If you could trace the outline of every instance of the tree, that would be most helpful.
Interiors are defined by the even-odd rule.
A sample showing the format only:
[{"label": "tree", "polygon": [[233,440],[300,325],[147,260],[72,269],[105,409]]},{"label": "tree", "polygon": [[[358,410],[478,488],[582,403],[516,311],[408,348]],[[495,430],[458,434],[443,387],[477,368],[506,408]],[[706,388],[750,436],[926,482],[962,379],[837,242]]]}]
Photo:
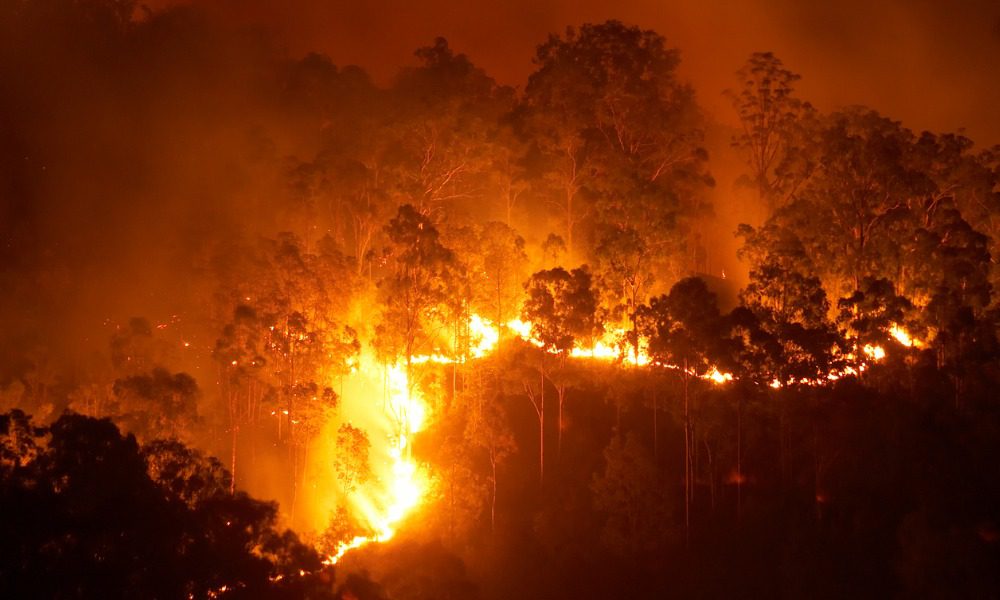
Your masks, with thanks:
[{"label": "tree", "polygon": [[[444,305],[455,298],[454,290],[461,281],[454,253],[441,243],[439,234],[429,218],[410,205],[403,205],[385,228],[391,244],[386,250],[389,269],[379,282],[379,294],[383,310],[382,319],[376,329],[376,345],[384,361],[394,363],[402,356],[405,365],[410,394],[416,382],[413,369],[413,358],[421,352],[427,352],[436,332],[447,323]],[[409,424],[405,415],[399,424],[400,434],[410,436]]]},{"label": "tree", "polygon": [[539,446],[538,450],[539,480],[540,485],[544,485],[545,446],[545,374],[541,367],[542,357],[538,369],[530,366],[536,349],[526,342],[516,340],[511,348],[503,352],[502,357],[503,362],[499,370],[501,375],[501,385],[507,395],[523,395],[529,402],[538,421],[538,436]]},{"label": "tree", "polygon": [[43,449],[44,438],[46,430],[33,424],[30,416],[19,409],[15,409],[0,415],[0,469],[4,484],[8,483],[10,477],[17,476],[19,470],[31,464]]},{"label": "tree", "polygon": [[[225,376],[222,382],[226,402],[228,422],[230,433],[230,455],[231,491],[235,490],[237,474],[237,461],[239,434],[241,424],[253,421],[266,389],[261,374],[268,361],[263,355],[263,324],[258,321],[256,310],[246,305],[240,304],[234,309],[232,321],[224,327],[221,337],[217,340],[213,355]],[[246,389],[246,404],[242,402],[244,385]]]},{"label": "tree", "polygon": [[523,238],[507,225],[497,222],[489,222],[484,225],[479,233],[479,242],[475,257],[477,261],[476,268],[482,268],[481,274],[473,271],[474,293],[476,304],[483,309],[483,314],[490,316],[498,327],[508,322],[517,313],[524,291],[522,284],[525,278],[527,262]]},{"label": "tree", "polygon": [[116,417],[128,431],[143,440],[162,438],[190,439],[199,420],[197,404],[200,394],[196,381],[186,373],[172,374],[161,368],[155,368],[148,374],[136,375],[116,380],[113,389],[119,412]]},{"label": "tree", "polygon": [[883,346],[894,341],[891,328],[907,325],[913,307],[909,300],[896,294],[894,285],[886,279],[875,279],[867,276],[861,283],[861,287],[848,297],[840,299],[838,303],[840,310],[838,321],[846,330],[848,337],[854,339],[857,350],[869,344]]},{"label": "tree", "polygon": [[[537,50],[537,68],[524,91],[523,126],[536,148],[536,160],[563,223],[563,235],[570,259],[576,254],[575,230],[588,211],[580,203],[586,196],[598,200],[602,215],[614,215],[617,225],[624,218],[633,226],[651,225],[646,232],[658,242],[668,236],[656,226],[668,224],[670,216],[698,208],[697,190],[710,181],[703,169],[707,156],[700,146],[702,133],[691,87],[679,83],[675,75],[680,53],[667,47],[664,39],[654,32],[612,21],[567,30],[564,37],[553,36]],[[645,220],[633,220],[645,211]]]},{"label": "tree", "polygon": [[813,274],[814,266],[806,247],[796,234],[774,222],[770,222],[759,230],[743,225],[738,232],[747,240],[738,254],[751,262],[750,282],[741,293],[741,301],[754,315],[756,321],[767,334],[758,338],[769,345],[775,342],[780,350],[777,354],[765,349],[758,353],[759,357],[770,356],[773,360],[758,365],[759,372],[769,374],[775,380],[786,383],[823,378],[837,365],[837,351],[843,349],[843,343],[829,319],[830,307],[826,292],[819,277]]},{"label": "tree", "polygon": [[710,292],[702,279],[694,277],[681,280],[672,287],[668,295],[653,298],[648,305],[642,309],[643,330],[648,339],[648,351],[652,364],[678,370],[683,386],[683,406],[685,441],[685,528],[686,541],[690,539],[690,520],[691,506],[694,496],[693,478],[694,474],[693,451],[694,442],[690,408],[691,384],[693,378],[705,376],[715,369],[720,352],[722,323],[714,294]]},{"label": "tree", "polygon": [[391,91],[394,112],[391,133],[398,159],[396,164],[405,198],[422,214],[436,220],[442,216],[445,205],[477,198],[486,186],[486,173],[493,158],[489,152],[500,116],[508,111],[513,98],[512,90],[500,86],[463,54],[455,54],[445,39],[438,37],[431,46],[421,48],[414,52],[423,65],[402,70],[394,83]]},{"label": "tree", "polygon": [[331,515],[326,527],[322,532],[318,543],[323,552],[329,555],[336,555],[341,544],[348,543],[356,537],[371,537],[377,534],[355,514],[354,511],[344,506],[337,506]]},{"label": "tree", "polygon": [[194,509],[203,502],[231,493],[230,485],[231,475],[215,457],[205,457],[202,453],[187,446],[180,441],[159,439],[150,441],[142,447],[141,452],[150,478],[171,495]]},{"label": "tree", "polygon": [[[307,252],[298,237],[284,232],[273,239],[263,238],[248,250],[245,278],[234,281],[223,297],[236,305],[216,342],[214,357],[220,367],[223,390],[226,399],[231,443],[231,469],[236,473],[240,427],[259,427],[270,416],[277,422],[279,439],[285,447],[289,461],[290,511],[294,520],[309,447],[322,424],[316,420],[330,416],[333,406],[332,380],[349,372],[349,363],[361,348],[355,331],[337,320],[337,316],[345,313],[355,283],[350,262],[322,239],[316,253]],[[259,436],[250,435],[249,441],[255,444]]]},{"label": "tree", "polygon": [[288,228],[303,232],[304,239],[311,243],[318,236],[331,236],[337,246],[353,258],[355,275],[363,274],[385,219],[389,217],[399,185],[388,166],[392,162],[386,93],[376,88],[366,73],[357,67],[338,68],[328,57],[312,53],[288,66],[284,74],[285,96],[294,114],[310,116],[307,122],[318,135],[320,148],[309,160],[291,159],[285,173],[293,219]]},{"label": "tree", "polygon": [[[435,471],[433,505],[426,513],[432,530],[447,532],[446,538],[454,542],[462,539],[478,527],[489,491],[482,472],[480,450],[485,446],[499,453],[503,440],[490,438],[486,430],[474,430],[473,422],[486,399],[482,394],[485,389],[487,378],[477,374],[470,378],[470,384],[456,398],[454,403],[440,416],[415,448],[420,459],[439,466]],[[477,438],[480,433],[487,437]]]},{"label": "tree", "polygon": [[502,203],[504,223],[513,228],[513,217],[514,209],[522,199],[523,194],[529,189],[529,183],[526,162],[529,145],[516,131],[509,117],[503,117],[496,132],[492,137],[490,149],[492,160],[487,174],[492,185],[499,193]]},{"label": "tree", "polygon": [[509,426],[505,408],[501,402],[502,397],[498,389],[492,389],[487,382],[491,379],[480,375],[474,384],[469,386],[468,419],[466,424],[465,437],[469,442],[485,451],[489,462],[491,475],[490,521],[491,529],[495,531],[497,490],[497,468],[511,454],[517,451],[517,445]]},{"label": "tree", "polygon": [[[115,597],[136,594],[153,597],[209,596],[225,589],[239,590],[257,597],[274,597],[286,592],[282,580],[305,573],[300,585],[315,584],[322,569],[319,557],[289,532],[276,530],[276,505],[229,493],[228,476],[218,463],[176,442],[157,442],[143,449],[131,435],[123,437],[111,422],[67,413],[47,428],[35,428],[18,413],[0,416],[0,448],[19,448],[16,467],[0,471],[0,508],[21,515],[0,542],[0,591],[6,596],[70,596]],[[12,443],[26,426],[40,442],[36,451],[22,442]]]},{"label": "tree", "polygon": [[110,354],[112,365],[116,371],[125,375],[132,375],[144,372],[156,367],[162,367],[169,357],[168,345],[162,340],[155,337],[153,327],[148,319],[140,317],[132,317],[125,327],[117,327],[110,341]]},{"label": "tree", "polygon": [[768,216],[791,200],[817,166],[813,152],[814,146],[809,138],[815,116],[812,106],[794,96],[794,85],[801,77],[786,69],[781,60],[769,52],[755,52],[737,73],[739,89],[726,91],[740,120],[741,131],[733,138],[733,146],[743,153],[750,171],[750,179],[755,188]]},{"label": "tree", "polygon": [[604,470],[593,475],[591,485],[595,506],[606,515],[602,538],[615,552],[637,558],[646,554],[662,543],[662,533],[667,529],[669,510],[668,496],[663,493],[659,484],[655,464],[644,446],[633,433],[623,436],[615,430],[604,452]]},{"label": "tree", "polygon": [[356,491],[358,487],[366,484],[373,477],[369,460],[369,456],[371,444],[366,433],[362,430],[346,423],[341,425],[337,432],[335,456],[333,462],[335,474],[343,489],[348,493]]},{"label": "tree", "polygon": [[[568,272],[561,267],[535,272],[524,285],[527,295],[521,318],[531,323],[531,333],[542,344],[539,356],[539,367],[543,380],[546,376],[545,355],[551,353],[556,355],[561,369],[565,370],[566,361],[577,340],[588,340],[599,333],[602,326],[597,319],[597,307],[598,299],[592,287],[592,278],[588,268],[584,266]],[[557,447],[561,452],[561,444],[563,424],[563,409],[566,397],[568,379],[562,378],[554,381],[558,396],[558,430]],[[544,404],[544,388],[541,396]]]},{"label": "tree", "polygon": [[870,110],[856,108],[829,115],[821,123],[816,142],[819,166],[793,200],[774,215],[773,220],[779,226],[796,232],[807,254],[814,257],[824,256],[825,260],[814,265],[830,296],[847,295],[858,288],[863,276],[884,277],[895,281],[905,260],[900,251],[900,242],[906,235],[911,207],[934,190],[933,180],[916,168],[911,158],[915,152],[912,132]]},{"label": "tree", "polygon": [[653,251],[638,230],[632,227],[619,228],[605,227],[600,229],[597,245],[594,250],[597,283],[607,316],[617,321],[628,321],[631,328],[628,337],[633,348],[633,361],[638,364],[639,342],[637,317],[640,305],[645,302],[647,293],[654,281],[653,264]]}]

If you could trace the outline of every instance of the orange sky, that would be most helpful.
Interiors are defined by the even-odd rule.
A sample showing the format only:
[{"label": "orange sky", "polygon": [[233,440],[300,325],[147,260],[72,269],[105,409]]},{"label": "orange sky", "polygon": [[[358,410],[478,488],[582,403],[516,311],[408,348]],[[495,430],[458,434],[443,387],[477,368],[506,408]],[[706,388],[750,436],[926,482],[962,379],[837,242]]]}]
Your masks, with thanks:
[{"label": "orange sky", "polygon": [[533,48],[551,32],[560,31],[567,25],[615,18],[657,30],[683,51],[682,73],[697,86],[702,104],[724,119],[729,115],[720,92],[732,82],[732,75],[749,53],[758,50],[774,50],[791,69],[803,75],[801,94],[825,110],[858,102],[869,105],[915,129],[953,131],[962,128],[982,145],[1000,143],[1000,2],[988,0],[935,1],[931,0],[846,0],[825,3],[795,0],[702,0],[682,3],[659,0],[620,0],[613,2],[590,0],[367,0],[146,0],[154,8],[176,2],[202,2],[224,12],[230,19],[266,26],[295,56],[313,49],[329,55],[338,64],[360,64],[380,79],[387,79],[399,65],[412,62],[412,51],[441,34],[502,82],[521,85],[530,71]]}]

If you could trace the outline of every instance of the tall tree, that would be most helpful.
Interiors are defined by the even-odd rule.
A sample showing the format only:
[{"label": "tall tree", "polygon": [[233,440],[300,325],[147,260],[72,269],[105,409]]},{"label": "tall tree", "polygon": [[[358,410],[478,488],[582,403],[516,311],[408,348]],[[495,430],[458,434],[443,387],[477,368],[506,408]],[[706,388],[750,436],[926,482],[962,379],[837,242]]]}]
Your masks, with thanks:
[{"label": "tall tree", "polygon": [[488,316],[497,326],[501,326],[519,313],[519,309],[524,293],[523,283],[525,279],[528,260],[524,240],[515,230],[503,223],[493,221],[484,224],[479,231],[477,248],[471,258],[475,259],[474,271],[470,274],[473,281],[475,303],[482,314]]},{"label": "tall tree", "polygon": [[[546,375],[545,355],[551,353],[556,355],[560,371],[566,371],[566,363],[576,341],[585,341],[600,333],[602,326],[597,317],[598,298],[592,286],[592,277],[586,265],[568,272],[561,267],[534,273],[524,285],[528,295],[522,312],[523,318],[531,323],[531,333],[541,344],[539,355],[539,367],[544,379]],[[563,412],[569,379],[564,377],[553,380],[558,396],[557,448],[561,451],[561,444],[563,425]]]},{"label": "tall tree", "polygon": [[[175,442],[157,442],[141,448],[132,435],[122,436],[111,422],[67,413],[46,428],[33,427],[21,414],[0,415],[0,503],[5,511],[16,511],[22,518],[8,530],[0,544],[0,592],[9,597],[64,596],[116,597],[137,594],[145,596],[211,596],[228,589],[239,589],[259,598],[288,593],[282,580],[299,575],[316,585],[323,569],[318,555],[289,531],[278,530],[276,505],[255,500],[242,493],[229,494],[228,475],[218,462]],[[12,450],[17,459],[7,459]],[[313,591],[322,598],[320,587]]]},{"label": "tall tree", "polygon": [[[525,130],[536,146],[536,162],[561,218],[564,238],[571,260],[576,256],[576,229],[590,209],[582,205],[586,197],[614,207],[601,213],[615,216],[615,223],[627,218],[633,226],[669,224],[660,216],[670,216],[698,206],[697,189],[710,181],[704,170],[705,153],[700,145],[702,137],[698,112],[691,88],[679,82],[675,75],[680,53],[667,47],[664,38],[654,32],[612,21],[568,29],[563,37],[553,36],[537,50],[536,62],[539,66],[526,87],[522,115]],[[647,233],[657,233],[653,226]]]},{"label": "tall tree", "polygon": [[809,138],[815,116],[815,112],[810,104],[797,98],[794,93],[794,85],[801,77],[788,70],[772,52],[755,52],[737,73],[739,89],[726,91],[740,120],[740,132],[733,137],[733,145],[743,153],[750,171],[749,179],[757,191],[759,199],[769,215],[790,201],[815,169],[814,145]]},{"label": "tall tree", "polygon": [[623,436],[615,430],[608,445],[604,450],[604,470],[593,475],[591,486],[596,507],[607,516],[601,538],[615,552],[636,559],[648,553],[662,543],[663,533],[668,529],[669,511],[669,496],[663,493],[659,485],[655,463],[645,447],[633,433]]},{"label": "tall tree", "polygon": [[721,354],[722,322],[714,294],[710,292],[702,279],[694,277],[681,280],[672,287],[668,295],[653,298],[642,311],[643,329],[648,338],[650,360],[656,365],[677,370],[681,377],[683,393],[683,411],[685,439],[685,539],[690,540],[691,505],[694,498],[693,478],[694,474],[693,452],[694,440],[691,415],[692,382],[710,373],[717,366],[717,357]]},{"label": "tall tree", "polygon": [[455,54],[444,38],[437,38],[432,45],[418,49],[415,53],[422,65],[401,70],[391,90],[393,101],[392,136],[404,196],[417,210],[437,221],[446,205],[454,209],[481,197],[487,185],[487,174],[493,158],[489,152],[502,115],[509,111],[513,98],[512,90],[499,85],[464,54]]},{"label": "tall tree", "polygon": [[636,228],[629,226],[623,228],[605,226],[598,229],[598,242],[593,251],[597,284],[606,317],[614,322],[627,321],[630,327],[627,337],[631,344],[634,363],[638,363],[640,348],[637,317],[639,308],[646,300],[646,296],[655,280],[654,271],[655,251]]},{"label": "tall tree", "polygon": [[[412,359],[421,352],[428,352],[440,329],[447,325],[446,304],[457,296],[453,292],[461,280],[454,253],[441,243],[439,233],[429,218],[410,205],[403,205],[385,228],[390,243],[385,252],[388,268],[379,282],[379,294],[383,310],[381,320],[376,329],[376,344],[384,361],[394,363],[402,357],[406,370],[410,394],[416,382]],[[410,434],[408,415],[401,415],[400,435]]]},{"label": "tall tree", "polygon": [[160,367],[147,374],[136,375],[116,380],[113,389],[118,408],[117,420],[130,432],[142,440],[161,438],[193,439],[194,430],[199,421],[198,404],[200,393],[196,381],[186,373],[173,374]]}]

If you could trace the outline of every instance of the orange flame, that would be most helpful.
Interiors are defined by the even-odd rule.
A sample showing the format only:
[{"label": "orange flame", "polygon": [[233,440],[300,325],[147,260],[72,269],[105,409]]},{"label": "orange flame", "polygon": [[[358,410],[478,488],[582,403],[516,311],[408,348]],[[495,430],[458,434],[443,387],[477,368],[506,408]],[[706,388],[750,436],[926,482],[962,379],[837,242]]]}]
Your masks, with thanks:
[{"label": "orange flame", "polygon": [[[386,368],[383,377],[386,399],[380,418],[368,419],[374,421],[386,441],[378,450],[383,453],[376,484],[348,494],[348,501],[375,534],[368,536],[358,536],[341,543],[325,562],[333,565],[348,552],[369,543],[387,541],[395,535],[397,526],[421,504],[428,490],[430,480],[411,457],[408,449],[409,437],[424,428],[428,408],[418,390],[411,389],[405,370],[398,366]],[[485,318],[473,313],[467,324],[471,339],[467,356],[452,356],[436,353],[411,357],[411,364],[451,364],[489,356],[498,346],[503,328],[510,334],[537,347],[544,344],[532,336],[532,323],[515,318],[499,326]],[[640,340],[638,350],[626,343],[623,329],[612,329],[588,345],[576,343],[569,355],[580,360],[618,361],[637,366],[646,366],[651,363],[645,340]],[[860,358],[852,354],[846,356],[851,364],[829,373],[823,378],[784,382],[775,379],[769,385],[773,388],[781,388],[788,384],[819,385],[848,376],[857,375],[866,370],[868,361],[877,362],[885,359],[886,351],[882,346],[868,344],[861,348]],[[352,376],[361,375],[375,381],[376,362],[366,354],[350,364]],[[714,367],[703,375],[689,369],[688,373],[719,385],[733,381],[733,375]],[[893,325],[890,334],[905,347],[919,347],[923,344],[898,325]],[[680,370],[679,365],[660,365],[670,369]],[[369,398],[365,404],[369,408],[374,405]]]}]

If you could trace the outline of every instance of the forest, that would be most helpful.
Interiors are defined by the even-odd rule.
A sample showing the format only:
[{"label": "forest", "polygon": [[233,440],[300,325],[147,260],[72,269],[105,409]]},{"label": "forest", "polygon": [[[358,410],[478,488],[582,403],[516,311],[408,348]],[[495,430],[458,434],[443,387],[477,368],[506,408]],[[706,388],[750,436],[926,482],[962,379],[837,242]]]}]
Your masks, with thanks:
[{"label": "forest", "polygon": [[802,78],[771,51],[754,52],[732,73],[724,118],[703,109],[701,94],[678,73],[683,54],[664,33],[616,20],[571,25],[538,41],[530,77],[516,87],[500,83],[444,38],[430,39],[387,81],[320,53],[293,54],[260,28],[229,22],[200,2],[153,10],[133,0],[37,0],[0,3],[0,514],[0,598],[325,598],[345,600],[559,598],[1000,598],[1000,399],[1000,266],[1000,147],[981,147],[963,132],[920,132],[865,105],[821,109],[797,91]]}]

